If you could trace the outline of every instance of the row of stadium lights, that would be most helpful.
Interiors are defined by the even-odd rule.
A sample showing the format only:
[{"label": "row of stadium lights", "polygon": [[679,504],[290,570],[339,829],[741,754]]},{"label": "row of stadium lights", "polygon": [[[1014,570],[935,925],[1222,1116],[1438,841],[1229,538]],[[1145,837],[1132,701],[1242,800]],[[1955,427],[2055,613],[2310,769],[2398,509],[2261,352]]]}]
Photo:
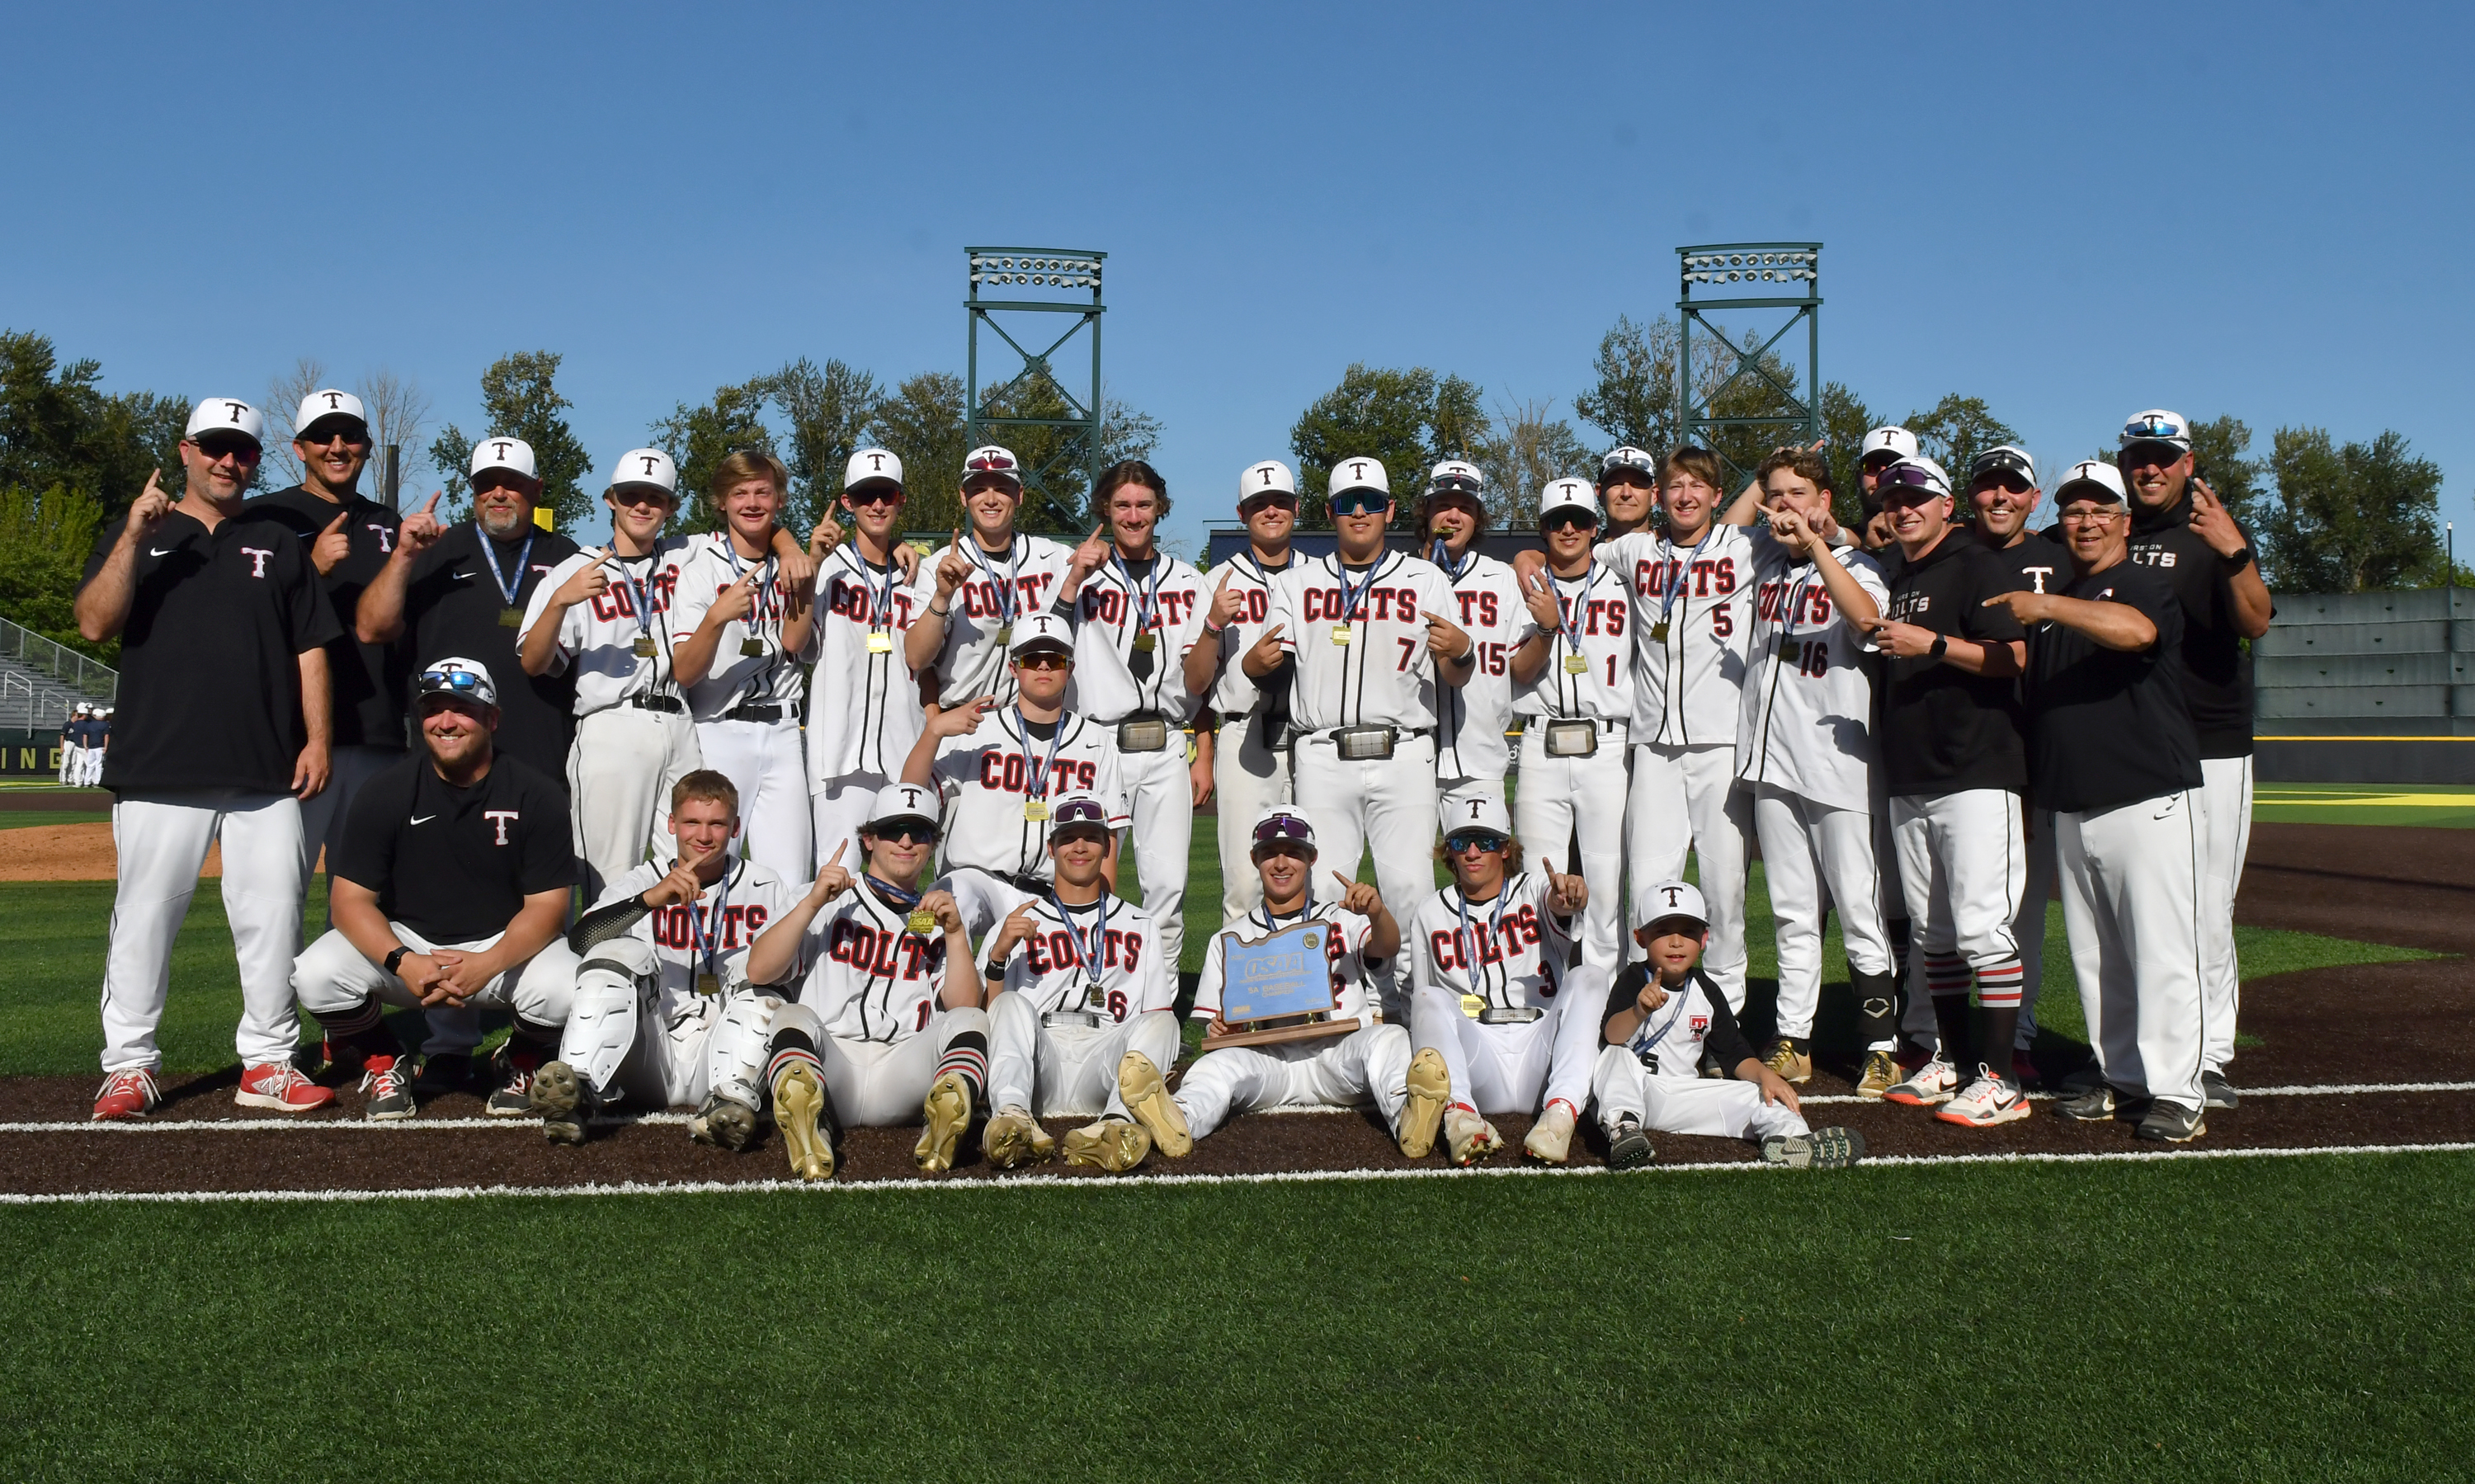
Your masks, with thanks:
[{"label": "row of stadium lights", "polygon": [[1688,255],[1684,260],[1683,281],[1712,283],[1741,281],[1798,281],[1814,280],[1818,255],[1807,253],[1740,253]]},{"label": "row of stadium lights", "polygon": [[1087,259],[998,256],[974,256],[971,260],[971,282],[980,283],[1095,288],[1099,285],[1100,262]]}]

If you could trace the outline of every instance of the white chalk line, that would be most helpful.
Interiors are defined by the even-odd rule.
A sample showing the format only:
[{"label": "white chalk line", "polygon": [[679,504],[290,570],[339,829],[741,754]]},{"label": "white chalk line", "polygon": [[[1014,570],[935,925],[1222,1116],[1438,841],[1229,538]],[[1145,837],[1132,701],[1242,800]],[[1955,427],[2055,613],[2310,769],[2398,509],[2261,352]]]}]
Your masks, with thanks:
[{"label": "white chalk line", "polygon": [[[798,1193],[825,1195],[912,1191],[974,1191],[1073,1188],[1086,1191],[1463,1179],[1566,1179],[1743,1172],[1792,1173],[1755,1160],[1682,1162],[1622,1172],[1600,1167],[1492,1166],[1282,1172],[1214,1175],[1137,1175],[1115,1178],[1024,1175],[958,1180],[885,1180],[809,1183],[780,1179],[746,1181],[601,1182],[564,1186],[488,1185],[396,1189],[141,1192],[0,1193],[0,1207],[106,1204],[327,1204],[355,1202]],[[1849,1178],[1865,1170],[1933,1166],[2125,1163],[2475,1152],[2475,1141],[2421,1144],[1884,1156],[1866,1159]]]},{"label": "white chalk line", "polygon": [[[541,1121],[529,1116],[508,1118],[472,1117],[441,1119],[414,1118],[380,1122],[337,1118],[292,1121],[275,1117],[169,1120],[0,1122],[0,1134],[193,1132],[198,1131],[376,1131],[508,1129],[538,1131]],[[2396,1093],[2421,1094],[2475,1091],[2475,1082],[2297,1085],[2236,1089],[2240,1097],[2328,1097]],[[665,1111],[624,1116],[601,1116],[589,1121],[595,1127],[636,1125],[674,1126],[687,1124],[691,1114]],[[1288,1107],[1253,1110],[1249,1115],[1324,1115],[1360,1111],[1346,1107]],[[1800,1097],[1801,1107],[1849,1106],[1881,1102],[1855,1096],[1824,1094]],[[2029,1095],[2036,1101],[2052,1101],[2058,1094],[2040,1092]]]}]

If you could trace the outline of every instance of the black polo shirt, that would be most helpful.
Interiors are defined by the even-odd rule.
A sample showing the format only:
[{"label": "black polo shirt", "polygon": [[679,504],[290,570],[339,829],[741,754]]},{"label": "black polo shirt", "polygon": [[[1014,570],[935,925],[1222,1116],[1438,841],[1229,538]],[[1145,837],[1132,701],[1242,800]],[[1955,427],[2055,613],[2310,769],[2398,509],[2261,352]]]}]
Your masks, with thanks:
[{"label": "black polo shirt", "polygon": [[342,633],[327,645],[332,698],[333,741],[336,745],[361,745],[402,750],[406,744],[405,707],[410,672],[403,662],[403,645],[361,644],[354,631],[358,596],[384,567],[394,547],[400,517],[382,504],[354,493],[338,505],[298,485],[254,498],[244,507],[243,518],[276,521],[299,537],[305,556],[309,556],[326,526],[344,514],[350,547],[346,557],[319,580],[340,622]]},{"label": "black polo shirt", "polygon": [[376,891],[383,914],[438,945],[478,940],[504,931],[528,895],[574,885],[580,878],[572,847],[570,816],[564,790],[517,758],[497,756],[489,772],[470,788],[456,789],[439,776],[426,749],[420,747],[365,784],[353,802],[334,874]]},{"label": "black polo shirt", "polygon": [[2026,532],[2015,544],[1999,547],[1986,547],[2020,581],[2020,586],[2036,593],[2059,592],[2063,583],[2069,581],[2073,569],[2067,547],[2046,533]]},{"label": "black polo shirt", "polygon": [[[286,793],[307,735],[302,712],[299,655],[325,645],[338,632],[335,618],[300,546],[262,523],[227,519],[209,532],[198,519],[176,509],[135,549],[133,600],[122,634],[117,741],[107,751],[101,786],[118,792],[224,789]],[[114,519],[99,534],[85,573],[88,582],[103,566],[125,525]]]},{"label": "black polo shirt", "polygon": [[2251,656],[2237,629],[2231,587],[2233,575],[2221,555],[2189,528],[2191,510],[2189,495],[2165,511],[2136,510],[2128,558],[2136,564],[2156,569],[2168,579],[2182,609],[2181,662],[2182,679],[2203,758],[2245,757],[2253,754],[2253,676]]},{"label": "black polo shirt", "polygon": [[[1891,797],[1982,789],[2022,790],[2027,770],[2014,679],[1972,675],[1927,656],[1884,659],[1879,753]],[[1993,645],[2020,639],[2023,630],[2005,608],[1984,606],[1984,599],[2026,585],[1964,527],[1953,526],[1930,551],[1902,565],[1892,585],[1887,618],[1956,638]]]},{"label": "black polo shirt", "polygon": [[2125,561],[2087,577],[2073,578],[2058,591],[2068,597],[2130,605],[2148,617],[2157,629],[2157,644],[2138,653],[2108,649],[2078,631],[2051,621],[2039,625],[2028,636],[2028,669],[2024,678],[2034,797],[2039,806],[2073,813],[2102,810],[2202,786],[2199,743],[2187,703],[2181,666],[2182,614],[2175,593],[2162,572]]},{"label": "black polo shirt", "polygon": [[[472,522],[452,528],[414,562],[404,608],[406,658],[412,673],[442,658],[462,657],[484,664],[494,680],[502,715],[496,740],[500,755],[519,757],[562,788],[573,727],[574,673],[527,677],[517,659],[518,628],[502,622],[502,611],[511,606],[521,613],[547,572],[578,549],[575,542],[556,532],[531,530],[528,552],[526,534],[505,542],[484,537]],[[511,605],[483,565],[489,560],[516,585]]]}]

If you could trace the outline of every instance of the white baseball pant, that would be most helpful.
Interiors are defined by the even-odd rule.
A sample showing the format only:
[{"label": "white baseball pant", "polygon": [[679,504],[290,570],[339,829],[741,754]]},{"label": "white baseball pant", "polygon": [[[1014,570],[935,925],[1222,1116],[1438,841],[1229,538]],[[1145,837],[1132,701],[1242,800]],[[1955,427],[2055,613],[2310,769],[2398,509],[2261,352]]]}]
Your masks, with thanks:
[{"label": "white baseball pant", "polygon": [[[815,1048],[834,1113],[844,1128],[918,1126],[924,1122],[926,1098],[943,1056],[956,1036],[968,1031],[989,1035],[991,1013],[975,1007],[937,1010],[925,1030],[888,1043],[827,1034],[811,1009],[795,1002],[783,1004],[773,1017],[773,1031],[799,1030],[806,1034]],[[1115,1062],[1107,1069],[1114,1086]]]},{"label": "white baseball pant", "polygon": [[1154,753],[1119,753],[1118,769],[1131,817],[1128,829],[1120,834],[1120,873],[1130,847],[1141,888],[1141,905],[1152,919],[1164,963],[1173,977],[1181,963],[1185,902],[1194,818],[1191,780],[1186,735],[1172,727],[1167,747]]},{"label": "white baseball pant", "polygon": [[1292,802],[1288,751],[1262,746],[1255,720],[1225,720],[1218,729],[1214,757],[1216,828],[1223,890],[1222,922],[1239,920],[1262,904],[1262,885],[1251,860],[1253,823],[1262,808]]},{"label": "white baseball pant", "polygon": [[1688,848],[1699,862],[1698,883],[1709,915],[1710,941],[1702,962],[1705,973],[1724,991],[1732,1011],[1742,1008],[1746,990],[1745,898],[1750,799],[1734,786],[1732,743],[1694,746],[1638,743],[1631,748],[1631,769],[1626,814],[1625,850],[1631,872],[1631,927],[1654,920],[1660,909],[1652,889],[1659,883],[1682,878]]},{"label": "white baseball pant", "polygon": [[1192,1136],[1199,1139],[1217,1130],[1233,1114],[1281,1107],[1359,1107],[1371,1098],[1395,1135],[1407,1099],[1406,1077],[1411,1057],[1409,1031],[1397,1025],[1378,1024],[1334,1039],[1219,1049],[1206,1053],[1184,1071],[1175,1097]]},{"label": "white baseball pant", "polygon": [[751,1108],[762,1107],[761,1083],[772,1017],[780,1001],[743,989],[721,995],[675,996],[667,1014],[660,1010],[659,966],[650,944],[625,936],[589,948],[576,970],[572,1006],[561,1036],[558,1057],[576,1070],[605,1101],[651,1108],[700,1106],[709,1090],[723,1090]]},{"label": "white baseball pant", "polygon": [[1957,954],[1980,971],[2016,957],[2019,949],[2012,934],[2027,871],[2019,795],[2007,790],[1989,789],[1891,798],[1890,810],[1902,887],[1912,925],[1912,954]]},{"label": "white baseball pant", "polygon": [[1314,827],[1318,849],[1318,871],[1337,871],[1344,879],[1357,880],[1362,852],[1372,846],[1378,889],[1395,914],[1404,914],[1435,889],[1433,853],[1439,822],[1434,746],[1432,737],[1401,737],[1390,760],[1341,761],[1330,733],[1300,738],[1296,745],[1295,803]]},{"label": "white baseball pant", "polygon": [[60,760],[58,771],[58,782],[62,785],[69,785],[80,776],[80,755],[85,749],[74,744],[62,743],[60,750]]},{"label": "white baseball pant", "polygon": [[2198,1107],[2203,1104],[2200,1081],[2208,1032],[2202,985],[2204,915],[2200,891],[2208,846],[2194,793],[2186,791],[2095,813],[2056,815],[2057,851],[2067,932],[2088,1031],[2103,1077],[2120,1091]]},{"label": "white baseball pant", "polygon": [[2053,812],[2036,809],[2030,834],[2025,841],[2026,866],[2020,911],[2013,929],[2022,967],[2022,992],[2015,1050],[2023,1053],[2033,1048],[2037,1031],[2034,1009],[2041,993],[2047,912],[2055,894],[2058,869]]},{"label": "white baseball pant", "polygon": [[82,787],[98,787],[107,752],[106,748],[89,746],[81,749],[78,774],[75,781]]},{"label": "white baseball pant", "polygon": [[234,1048],[244,1066],[289,1061],[298,1047],[299,1028],[291,984],[307,875],[298,800],[289,794],[223,791],[121,794],[111,810],[117,874],[102,995],[103,1071],[160,1067],[156,1033],[168,999],[170,954],[211,843],[222,843],[222,898],[234,942],[243,1005]]},{"label": "white baseball pant", "polygon": [[1140,1011],[1122,1022],[1092,1027],[1070,1025],[1048,1026],[1028,997],[1018,992],[1000,992],[986,1010],[989,1032],[989,1103],[992,1109],[1026,1108],[1038,1117],[1129,1117],[1118,1084],[1118,1066],[1126,1054],[1141,1051],[1164,1073],[1173,1065],[1181,1047],[1181,1029],[1172,1010]]},{"label": "white baseball pant", "polygon": [[1854,973],[1887,975],[1893,969],[1888,938],[1878,914],[1880,896],[1871,815],[1862,811],[1836,808],[1763,783],[1756,787],[1753,809],[1774,915],[1777,962],[1777,1034],[1801,1038],[1811,1037],[1822,980],[1825,906],[1835,905],[1839,912],[1847,961]]},{"label": "white baseball pant", "polygon": [[728,775],[739,793],[742,857],[768,865],[787,881],[812,881],[813,821],[800,725],[794,718],[772,722],[723,719],[694,723],[703,765]]},{"label": "white baseball pant", "polygon": [[893,780],[880,773],[857,772],[826,780],[813,795],[814,852],[819,867],[834,860],[837,846],[844,848],[839,863],[856,876],[865,868],[866,856],[859,839],[861,828],[869,822],[876,794]]},{"label": "white baseball pant", "polygon": [[968,934],[975,944],[981,943],[990,932],[1021,905],[1041,899],[1005,880],[975,867],[953,867],[945,874],[944,885],[954,897]]},{"label": "white baseball pant", "polygon": [[2203,786],[2200,807],[2205,817],[2205,866],[2201,884],[2203,991],[2207,1012],[2208,1038],[2204,1048],[2204,1066],[2220,1072],[2234,1058],[2241,995],[2241,973],[2233,933],[2236,899],[2247,853],[2253,808],[2253,758],[2202,759]]},{"label": "white baseball pant", "polygon": [[1539,1112],[1547,1103],[1562,1098],[1578,1110],[1586,1107],[1606,979],[1585,966],[1569,977],[1556,1008],[1535,1022],[1484,1025],[1463,1012],[1458,995],[1432,985],[1411,993],[1410,1038],[1413,1050],[1438,1049],[1450,1074],[1452,1103],[1469,1105],[1483,1114]]},{"label": "white baseball pant", "polygon": [[1597,752],[1587,757],[1549,757],[1546,752],[1544,720],[1532,717],[1525,729],[1519,750],[1519,786],[1513,800],[1513,821],[1527,860],[1544,869],[1568,874],[1575,870],[1571,846],[1577,827],[1580,837],[1580,868],[1588,891],[1581,933],[1584,960],[1612,979],[1627,958],[1624,937],[1624,813],[1613,805],[1626,795],[1628,783],[1625,725],[1601,726]]},{"label": "white baseball pant", "polygon": [[[665,713],[621,704],[579,718],[566,765],[576,847],[586,868],[585,902],[597,901],[605,887],[646,861],[649,845],[666,859],[674,859],[674,847],[667,829],[671,790],[682,776],[704,766],[696,724],[683,714]],[[748,815],[744,798],[741,812],[744,822]]]},{"label": "white baseball pant", "polygon": [[[396,976],[367,958],[338,930],[331,930],[301,953],[291,967],[290,985],[302,1008],[322,1018],[354,1010],[371,998],[401,1007],[418,1007],[420,999]],[[507,1009],[535,1026],[563,1027],[574,1005],[578,959],[561,938],[554,938],[529,960],[502,971],[465,1002],[468,1008]],[[389,925],[401,941],[423,954],[439,948],[476,954],[496,945],[502,934],[464,942],[436,943],[396,922]]]},{"label": "white baseball pant", "polygon": [[1803,1135],[1811,1131],[1802,1116],[1783,1104],[1766,1103],[1758,1084],[1735,1080],[1651,1075],[1630,1048],[1611,1045],[1601,1050],[1592,1080],[1602,1128],[1611,1132],[1628,1117],[1649,1130],[1680,1134],[1739,1138]]}]

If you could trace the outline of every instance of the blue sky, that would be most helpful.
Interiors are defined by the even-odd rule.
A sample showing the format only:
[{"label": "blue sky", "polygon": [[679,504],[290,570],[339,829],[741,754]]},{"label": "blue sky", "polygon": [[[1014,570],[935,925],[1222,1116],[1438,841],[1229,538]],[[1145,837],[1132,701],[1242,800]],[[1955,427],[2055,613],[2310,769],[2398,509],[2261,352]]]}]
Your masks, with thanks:
[{"label": "blue sky", "polygon": [[1679,244],[1792,237],[1824,242],[1823,370],[1894,415],[1956,389],[1985,396],[2045,459],[2077,457],[2145,405],[2276,426],[2316,424],[2347,440],[2396,427],[2447,471],[2446,514],[2466,521],[2475,435],[2462,412],[2471,298],[2459,263],[2470,220],[2464,12],[2365,7],[1251,7],[1229,10],[1083,7],[15,7],[0,24],[12,80],[0,104],[11,229],[0,232],[0,321],[102,361],[111,387],[250,396],[305,354],[343,380],[383,365],[419,381],[443,418],[477,425],[478,371],[507,350],[559,350],[577,433],[605,466],[671,407],[798,356],[839,356],[889,378],[963,365],[966,243],[1101,247],[1109,253],[1108,390],[1161,418],[1179,535],[1225,516],[1239,469],[1286,448],[1294,416],[1353,360],[1458,371],[1498,398],[1571,400],[1608,324],[1672,308]]}]

